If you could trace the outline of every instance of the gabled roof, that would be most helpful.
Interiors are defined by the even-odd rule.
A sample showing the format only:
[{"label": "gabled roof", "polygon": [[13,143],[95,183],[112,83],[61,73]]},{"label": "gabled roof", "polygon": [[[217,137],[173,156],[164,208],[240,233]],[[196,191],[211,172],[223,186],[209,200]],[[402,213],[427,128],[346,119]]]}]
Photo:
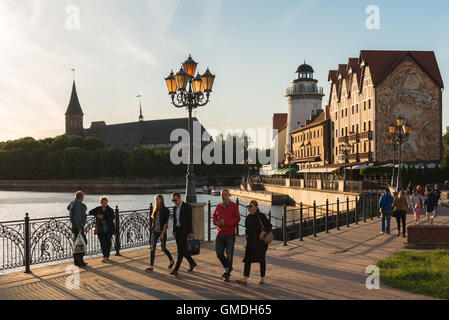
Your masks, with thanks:
[{"label": "gabled roof", "polygon": [[293,131],[292,134],[296,133],[309,128],[320,124],[326,121],[327,121],[325,111],[320,109],[316,110],[319,112],[313,119],[312,121],[311,121],[305,125]]},{"label": "gabled roof", "polygon": [[413,58],[434,81],[442,88],[444,87],[443,82],[435,55],[433,51],[395,51],[373,50],[363,50],[360,52],[359,63],[365,62],[369,67],[373,84],[376,85],[380,84],[391,71],[408,55]]},{"label": "gabled roof", "polygon": [[[145,121],[111,125],[92,127],[88,130],[87,135],[99,138],[105,143],[107,147],[115,147],[128,152],[141,145],[164,143],[170,143],[170,134],[176,129],[183,129],[188,130],[188,118],[177,118],[173,119],[169,119]],[[202,135],[206,129],[201,125],[201,131]],[[198,121],[198,118],[193,118],[193,121]]]},{"label": "gabled roof", "polygon": [[73,81],[72,92],[69,104],[66,112],[65,115],[79,115],[83,116],[84,114],[80,105],[79,100],[77,94],[76,88],[75,81]]}]

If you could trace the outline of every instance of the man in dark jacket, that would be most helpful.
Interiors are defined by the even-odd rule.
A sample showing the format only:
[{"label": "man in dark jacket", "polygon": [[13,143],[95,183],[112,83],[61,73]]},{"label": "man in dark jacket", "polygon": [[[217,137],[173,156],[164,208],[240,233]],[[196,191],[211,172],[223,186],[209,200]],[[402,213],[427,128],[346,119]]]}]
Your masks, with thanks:
[{"label": "man in dark jacket", "polygon": [[[82,203],[84,199],[84,195],[82,191],[77,191],[75,195],[75,200],[70,203],[67,208],[70,213],[70,219],[72,227],[72,232],[74,236],[74,244],[76,240],[80,233],[87,245],[87,239],[84,233],[84,227],[86,223],[87,217],[86,213],[87,209],[86,205]],[[74,256],[74,264],[77,266],[84,267],[88,265],[83,261],[84,253],[75,253]]]},{"label": "man in dark jacket", "polygon": [[174,219],[173,228],[173,234],[176,240],[178,253],[177,261],[174,270],[169,274],[176,276],[178,275],[178,272],[184,256],[187,259],[190,265],[189,272],[192,272],[197,265],[191,256],[188,249],[187,244],[187,239],[193,238],[192,208],[190,205],[182,201],[179,193],[173,193],[172,200],[175,205],[173,215]]}]

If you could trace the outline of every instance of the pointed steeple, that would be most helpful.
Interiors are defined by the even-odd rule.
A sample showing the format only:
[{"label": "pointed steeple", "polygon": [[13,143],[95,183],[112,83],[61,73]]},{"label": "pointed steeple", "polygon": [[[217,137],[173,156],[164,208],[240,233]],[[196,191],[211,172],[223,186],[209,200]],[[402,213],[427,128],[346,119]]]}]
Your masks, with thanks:
[{"label": "pointed steeple", "polygon": [[75,80],[73,81],[72,92],[69,104],[67,110],[65,114],[66,116],[73,115],[78,115],[83,116],[84,114],[80,105],[79,100],[77,94]]},{"label": "pointed steeple", "polygon": [[139,122],[143,122],[144,121],[144,117],[142,112],[142,108],[141,95],[138,95],[137,97],[139,100],[140,111]]}]

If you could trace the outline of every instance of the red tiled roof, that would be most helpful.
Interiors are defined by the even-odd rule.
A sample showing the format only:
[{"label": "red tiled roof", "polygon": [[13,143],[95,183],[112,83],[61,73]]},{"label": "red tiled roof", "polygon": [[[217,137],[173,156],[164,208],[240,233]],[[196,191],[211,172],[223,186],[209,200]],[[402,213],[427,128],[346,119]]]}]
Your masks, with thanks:
[{"label": "red tiled roof", "polygon": [[372,50],[362,50],[360,53],[359,63],[365,60],[370,69],[372,80],[375,85],[380,84],[390,72],[409,54],[440,87],[444,87],[443,82],[435,55],[433,51],[394,51]]},{"label": "red tiled roof", "polygon": [[287,123],[288,115],[287,113],[275,113],[273,116],[273,129],[279,131],[284,128]]}]

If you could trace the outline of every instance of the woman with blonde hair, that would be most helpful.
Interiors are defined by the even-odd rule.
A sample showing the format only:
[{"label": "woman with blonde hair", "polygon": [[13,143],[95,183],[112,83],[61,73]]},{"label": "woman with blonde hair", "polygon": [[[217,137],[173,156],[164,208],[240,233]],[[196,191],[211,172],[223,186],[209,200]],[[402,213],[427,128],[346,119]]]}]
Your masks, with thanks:
[{"label": "woman with blonde hair", "polygon": [[172,268],[175,262],[170,252],[166,247],[167,237],[167,231],[170,214],[169,209],[165,206],[164,199],[162,195],[157,195],[155,198],[155,206],[152,213],[150,217],[151,223],[151,227],[152,235],[151,244],[150,265],[145,271],[149,272],[153,271],[153,267],[155,258],[155,253],[158,241],[161,240],[161,247],[162,251],[166,254],[170,261],[168,268]]},{"label": "woman with blonde hair", "polygon": [[417,191],[416,189],[413,189],[412,193],[409,200],[410,206],[413,211],[414,215],[415,223],[416,225],[419,224],[419,220],[422,213],[422,205],[425,201],[425,197],[421,196]]},{"label": "woman with blonde hair", "polygon": [[401,232],[401,220],[402,222],[402,227],[403,237],[406,237],[406,211],[408,203],[406,193],[404,190],[401,190],[398,196],[394,198],[393,203],[394,212],[393,214],[396,218],[397,222],[398,230],[397,236],[399,237]]}]

